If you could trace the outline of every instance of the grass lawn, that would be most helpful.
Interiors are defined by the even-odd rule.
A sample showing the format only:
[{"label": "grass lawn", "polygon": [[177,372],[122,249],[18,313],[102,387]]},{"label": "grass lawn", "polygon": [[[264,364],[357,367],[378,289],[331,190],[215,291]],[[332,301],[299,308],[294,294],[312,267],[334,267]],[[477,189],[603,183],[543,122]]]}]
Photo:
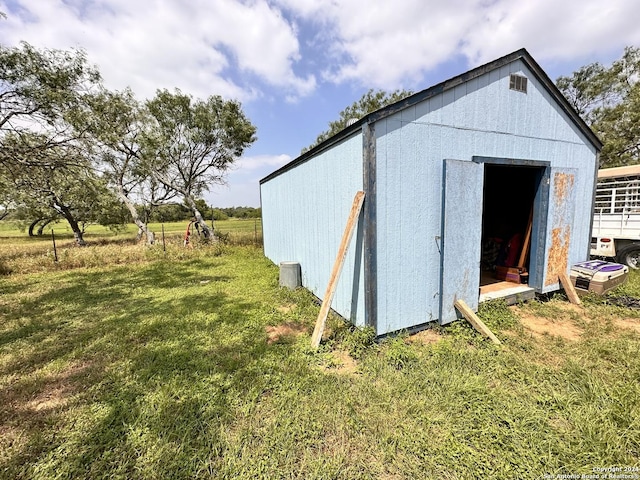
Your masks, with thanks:
[{"label": "grass lawn", "polygon": [[[587,298],[583,309],[570,306],[562,296],[509,308],[499,303],[485,304],[479,314],[504,343],[495,347],[462,322],[410,336],[401,336],[374,343],[368,330],[353,330],[337,318],[330,318],[329,331],[318,353],[309,351],[308,344],[319,307],[305,290],[291,291],[278,288],[278,271],[252,242],[260,227],[253,220],[235,226],[238,235],[219,245],[182,248],[179,226],[169,228],[165,252],[160,244],[150,248],[131,242],[132,233],[115,235],[97,232],[87,248],[72,247],[70,238],[61,237],[58,263],[53,262],[50,239],[26,240],[9,227],[0,228],[0,330],[0,478],[37,479],[62,478],[266,478],[433,478],[456,479],[493,478],[559,478],[558,474],[594,474],[594,468],[621,467],[640,477],[640,310],[615,306],[599,297]],[[632,272],[629,282],[614,294],[640,297],[640,274]]]}]

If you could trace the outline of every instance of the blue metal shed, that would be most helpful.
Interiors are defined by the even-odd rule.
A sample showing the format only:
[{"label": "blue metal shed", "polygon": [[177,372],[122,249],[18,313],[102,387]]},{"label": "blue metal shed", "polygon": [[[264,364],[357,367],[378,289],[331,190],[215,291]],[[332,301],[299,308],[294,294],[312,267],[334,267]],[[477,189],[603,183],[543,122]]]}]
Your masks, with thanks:
[{"label": "blue metal shed", "polygon": [[527,51],[522,49],[418,93],[363,118],[260,181],[265,255],[275,263],[294,260],[301,263],[303,285],[320,298],[324,293],[353,198],[358,189],[366,191],[365,203],[331,307],[358,326],[371,325],[379,336],[402,329],[415,330],[437,319],[443,325],[458,318],[453,303],[459,298],[477,310],[484,282],[481,267],[482,245],[496,229],[523,230],[533,214],[531,242],[528,260],[528,287],[539,294],[559,289],[558,273],[568,271],[571,264],[588,259],[594,194],[601,142],[586,125]]}]

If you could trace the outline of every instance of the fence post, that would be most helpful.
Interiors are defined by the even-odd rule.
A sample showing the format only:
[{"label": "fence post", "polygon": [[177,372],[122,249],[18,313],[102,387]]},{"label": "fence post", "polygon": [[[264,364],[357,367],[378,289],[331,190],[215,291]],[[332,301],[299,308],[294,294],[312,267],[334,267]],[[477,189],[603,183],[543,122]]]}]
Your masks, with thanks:
[{"label": "fence post", "polygon": [[58,262],[57,250],[56,245],[54,231],[52,228],[51,233],[52,238],[54,253],[54,262]]}]

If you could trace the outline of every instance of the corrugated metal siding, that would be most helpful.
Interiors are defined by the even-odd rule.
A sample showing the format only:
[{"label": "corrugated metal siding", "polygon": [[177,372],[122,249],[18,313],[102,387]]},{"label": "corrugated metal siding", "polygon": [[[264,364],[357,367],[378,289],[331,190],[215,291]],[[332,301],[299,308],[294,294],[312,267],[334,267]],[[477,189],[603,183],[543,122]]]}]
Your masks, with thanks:
[{"label": "corrugated metal siding", "polygon": [[[362,152],[362,137],[359,133],[291,170],[260,185],[263,214],[264,247],[265,255],[277,265],[283,261],[296,261],[301,263],[303,285],[320,298],[324,295],[353,200],[357,191],[363,189]],[[352,239],[348,253],[332,305],[333,309],[358,325],[364,325],[364,287],[362,243],[363,239],[362,220]]]},{"label": "corrugated metal siding", "polygon": [[[548,161],[554,167],[569,167],[577,169],[575,184],[576,200],[570,262],[574,263],[587,258],[590,236],[591,201],[596,151],[530,72],[522,62],[518,61],[482,76],[376,123],[377,149],[378,335],[424,323],[438,318],[440,265],[439,238],[441,230],[442,172],[443,158],[471,160],[474,155],[480,156]],[[529,79],[527,95],[509,89],[509,73],[523,74]]]}]

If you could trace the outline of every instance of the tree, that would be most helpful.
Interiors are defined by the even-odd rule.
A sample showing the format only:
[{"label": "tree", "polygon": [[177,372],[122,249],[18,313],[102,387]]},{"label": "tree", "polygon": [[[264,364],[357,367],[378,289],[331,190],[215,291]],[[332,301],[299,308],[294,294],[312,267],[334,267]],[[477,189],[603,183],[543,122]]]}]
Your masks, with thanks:
[{"label": "tree", "polygon": [[[70,158],[70,150],[61,145],[57,149],[47,149],[48,157],[64,157],[64,159],[52,158],[40,166],[32,165],[28,168],[11,168],[6,165],[0,165],[0,173],[11,185],[10,195],[13,202],[20,207],[23,218],[29,217],[33,220],[30,227],[30,233],[39,222],[53,219],[57,216],[64,218],[72,229],[77,244],[82,246],[86,244],[84,240],[85,227],[90,223],[98,223],[108,226],[123,225],[122,212],[115,197],[107,187],[105,179],[95,174],[88,164],[88,159]],[[10,146],[12,141],[27,143],[31,138],[33,144],[37,144],[43,140],[37,134],[23,135],[17,140],[11,135],[4,139]],[[18,165],[24,165],[23,159],[18,159]]]},{"label": "tree", "polygon": [[[89,169],[90,163],[79,141],[83,134],[82,130],[74,129],[69,120],[83,104],[92,91],[100,82],[99,72],[87,63],[84,51],[38,50],[26,43],[22,43],[19,47],[0,47],[0,172],[5,179],[1,188],[4,203],[10,203],[27,211],[32,210],[35,218],[45,219],[57,214],[66,218],[73,230],[78,244],[84,244],[81,225],[85,220],[78,221],[78,211],[86,211],[86,202],[94,203],[89,194],[97,195],[98,181]],[[56,213],[45,213],[52,208]]]},{"label": "tree", "polygon": [[557,86],[585,121],[603,141],[603,147],[600,158],[600,167],[610,167],[640,163],[640,48],[626,47],[621,58],[613,62],[609,69],[597,63],[582,67],[568,77],[559,77],[556,82]]},{"label": "tree", "polygon": [[204,236],[207,240],[213,237],[213,231],[206,224],[197,206],[196,199],[214,184],[225,184],[226,172],[247,147],[256,140],[255,134],[256,129],[244,115],[239,102],[225,100],[219,96],[212,96],[205,100],[195,100],[189,95],[184,94],[177,90],[173,93],[166,90],[159,90],[154,98],[147,102],[147,107],[155,122],[146,132],[146,150],[144,154],[154,178],[168,189],[179,193],[183,198],[185,203],[193,212],[195,218],[201,225]]},{"label": "tree", "polygon": [[370,89],[357,101],[340,112],[338,119],[329,123],[329,129],[321,133],[310,146],[302,150],[303,153],[318,145],[340,131],[347,127],[350,120],[354,119],[358,120],[366,115],[386,106],[401,100],[413,94],[413,91],[401,90],[396,90],[390,93],[380,90],[376,90]]},{"label": "tree", "polygon": [[190,210],[182,204],[171,203],[161,205],[154,209],[151,215],[151,219],[156,222],[174,222],[187,221],[192,215]]},{"label": "tree", "polygon": [[[65,219],[72,229],[77,245],[85,245],[84,236],[85,227],[92,222],[107,226],[118,226],[124,224],[124,218],[116,198],[108,188],[105,179],[94,172],[87,158],[71,157],[78,152],[61,145],[54,149],[50,148],[46,151],[50,159],[40,166],[32,165],[27,168],[0,165],[0,173],[11,185],[10,196],[14,204],[20,207],[23,217],[30,216],[32,221],[30,232],[41,221],[50,221],[57,216]],[[42,141],[39,135],[31,133],[13,141],[25,143],[31,138],[34,145]],[[4,140],[10,145],[14,136],[10,135]],[[25,163],[21,158],[16,164],[21,165]]]},{"label": "tree", "polygon": [[[65,163],[65,157],[47,155],[47,150],[56,148],[63,144],[72,144],[77,138],[65,118],[78,107],[92,88],[100,83],[100,73],[86,62],[86,54],[80,50],[63,51],[59,50],[38,50],[26,43],[22,43],[19,47],[0,47],[0,164],[11,164],[15,167],[26,168],[33,166],[51,165],[46,162],[54,161]],[[11,145],[6,144],[4,140],[7,134],[13,134]],[[28,135],[34,132],[38,133],[38,143],[34,143],[34,137]],[[25,142],[18,142],[23,136],[27,136]]]},{"label": "tree", "polygon": [[155,236],[148,226],[149,219],[154,208],[176,196],[176,192],[168,189],[155,180],[149,168],[149,164],[143,161],[141,151],[141,138],[145,129],[152,120],[144,108],[137,101],[130,89],[120,92],[112,92],[102,88],[88,100],[86,109],[76,114],[72,121],[78,130],[87,129],[87,149],[93,150],[98,159],[96,167],[104,173],[109,185],[119,199],[126,207],[133,221],[138,228],[138,239],[144,234],[149,245],[154,243]]}]

